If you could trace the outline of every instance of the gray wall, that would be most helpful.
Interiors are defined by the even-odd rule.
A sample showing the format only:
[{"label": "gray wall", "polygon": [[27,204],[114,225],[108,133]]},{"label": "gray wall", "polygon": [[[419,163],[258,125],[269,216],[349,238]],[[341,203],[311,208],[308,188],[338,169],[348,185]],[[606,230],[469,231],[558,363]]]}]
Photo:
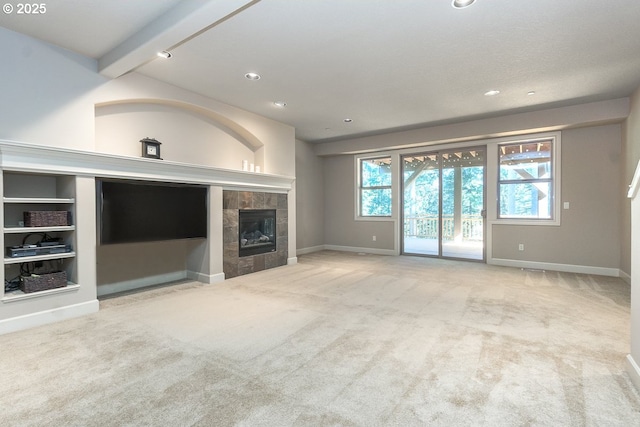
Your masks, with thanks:
[{"label": "gray wall", "polygon": [[[620,261],[620,223],[622,203],[620,191],[621,151],[622,147],[621,125],[614,124],[566,130],[562,132],[562,201],[570,201],[570,210],[562,210],[562,221],[560,226],[531,226],[499,225],[493,226],[492,243],[493,258],[619,269]],[[324,157],[325,224],[324,243],[329,245],[388,250],[393,250],[398,228],[395,221],[358,221],[354,220],[355,202],[355,164],[353,155]],[[525,252],[518,251],[518,243],[525,243]],[[377,241],[372,241],[373,234],[377,237]]]},{"label": "gray wall", "polygon": [[[355,164],[353,155],[326,157],[324,163],[324,173],[325,201],[324,211],[325,219],[325,244],[343,246],[355,248],[366,248],[388,250],[394,250],[395,221],[356,221],[354,216],[355,208]],[[375,234],[376,241],[371,240]]]},{"label": "gray wall", "polygon": [[[610,268],[619,268],[620,256],[619,234],[620,230],[621,200],[619,189],[621,164],[621,125],[610,125],[567,130],[562,132],[562,201],[570,202],[570,210],[561,210],[561,226],[531,226],[493,225],[493,257],[495,258]],[[524,243],[526,251],[518,252],[518,243]]]},{"label": "gray wall", "polygon": [[97,245],[97,286],[137,280],[142,280],[146,278],[175,274],[186,270],[187,246],[187,241],[183,240],[176,241],[154,242],[108,245]]},{"label": "gray wall", "polygon": [[296,188],[297,198],[296,202],[297,218],[297,233],[296,240],[298,253],[324,244],[324,193],[323,170],[323,159],[314,154],[311,144],[296,140]]}]

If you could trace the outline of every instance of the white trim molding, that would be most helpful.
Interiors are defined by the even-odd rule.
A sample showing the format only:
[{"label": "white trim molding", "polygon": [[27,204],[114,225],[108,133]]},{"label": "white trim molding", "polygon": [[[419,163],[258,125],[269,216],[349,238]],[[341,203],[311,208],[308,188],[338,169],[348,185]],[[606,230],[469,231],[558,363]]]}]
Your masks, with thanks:
[{"label": "white trim molding", "polygon": [[97,286],[97,296],[99,297],[109,295],[116,293],[129,291],[147,287],[159,284],[174,282],[185,280],[188,278],[187,271],[177,271],[175,272],[167,273],[119,282],[107,284],[102,284]]},{"label": "white trim molding", "polygon": [[[394,221],[398,215],[398,194],[399,184],[397,178],[399,171],[399,156],[397,153],[385,152],[378,152],[368,155],[358,155],[354,156],[354,186],[355,190],[354,195],[354,207],[355,205],[354,218],[355,221],[379,221],[383,222],[390,221]],[[391,192],[391,214],[387,216],[361,216],[361,161],[379,159],[388,157],[391,161],[391,182],[390,186]]]},{"label": "white trim molding", "polygon": [[621,270],[620,269],[619,277],[628,284],[630,285],[631,283],[631,275]]},{"label": "white trim molding", "polygon": [[325,250],[325,245],[318,245],[316,246],[304,248],[298,248],[296,251],[297,255],[303,255],[318,252],[324,250]]},{"label": "white trim molding", "polygon": [[0,153],[3,170],[40,173],[44,172],[110,178],[126,179],[213,185],[228,189],[252,191],[288,192],[293,188],[294,177],[269,174],[248,172],[146,158],[119,156],[94,152],[67,149],[21,142],[0,140]]},{"label": "white trim molding", "polygon": [[[486,141],[487,145],[487,183],[486,187],[487,213],[487,222],[489,227],[496,225],[541,226],[560,226],[562,210],[561,181],[561,170],[562,166],[561,153],[561,144],[562,136],[561,132],[557,131],[501,138]],[[499,157],[499,147],[506,144],[515,144],[533,142],[541,140],[552,140],[552,146],[552,219],[533,219],[499,218],[498,206],[499,200],[499,172],[500,168]]]},{"label": "white trim molding", "polygon": [[324,250],[330,250],[347,252],[351,252],[371,254],[380,255],[397,256],[396,250],[392,249],[382,249],[374,248],[358,247],[354,247],[335,245],[324,245]]},{"label": "white trim molding", "polygon": [[45,325],[47,324],[82,316],[98,312],[99,308],[99,301],[96,299],[90,301],[43,311],[31,313],[24,315],[0,320],[0,335]]},{"label": "white trim molding", "polygon": [[616,268],[597,267],[565,264],[542,262],[494,258],[493,258],[491,259],[487,259],[487,264],[494,265],[519,268],[555,271],[573,273],[599,275],[613,277],[620,277],[620,270]]},{"label": "white trim molding", "polygon": [[638,391],[640,391],[640,368],[633,358],[631,354],[628,354],[626,358],[626,371],[629,375],[633,383]]},{"label": "white trim molding", "polygon": [[188,279],[196,281],[207,284],[213,284],[225,281],[225,274],[223,273],[210,274],[206,274],[195,271],[191,271],[187,270],[187,277]]}]

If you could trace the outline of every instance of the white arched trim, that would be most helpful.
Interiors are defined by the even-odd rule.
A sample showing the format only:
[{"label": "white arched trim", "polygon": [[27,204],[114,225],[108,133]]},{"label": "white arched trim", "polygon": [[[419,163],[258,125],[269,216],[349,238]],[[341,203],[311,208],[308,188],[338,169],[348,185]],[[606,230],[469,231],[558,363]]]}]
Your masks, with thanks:
[{"label": "white arched trim", "polygon": [[256,152],[265,146],[263,143],[247,129],[236,122],[216,112],[201,106],[174,100],[149,98],[145,99],[141,98],[127,99],[104,102],[95,104],[96,111],[102,107],[117,105],[142,105],[147,104],[168,106],[176,109],[185,111],[191,114],[195,114],[204,120],[213,122],[219,128],[233,137],[252,151]]}]

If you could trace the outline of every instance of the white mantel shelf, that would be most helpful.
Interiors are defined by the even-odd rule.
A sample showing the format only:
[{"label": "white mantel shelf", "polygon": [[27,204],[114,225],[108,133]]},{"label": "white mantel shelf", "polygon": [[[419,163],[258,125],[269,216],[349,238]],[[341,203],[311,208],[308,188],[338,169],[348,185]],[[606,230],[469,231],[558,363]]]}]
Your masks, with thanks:
[{"label": "white mantel shelf", "polygon": [[196,184],[219,186],[225,189],[256,191],[286,192],[292,189],[294,177],[261,173],[246,172],[163,160],[123,156],[69,149],[12,141],[0,140],[0,166],[3,170],[40,173],[44,172],[104,178],[112,178]]}]

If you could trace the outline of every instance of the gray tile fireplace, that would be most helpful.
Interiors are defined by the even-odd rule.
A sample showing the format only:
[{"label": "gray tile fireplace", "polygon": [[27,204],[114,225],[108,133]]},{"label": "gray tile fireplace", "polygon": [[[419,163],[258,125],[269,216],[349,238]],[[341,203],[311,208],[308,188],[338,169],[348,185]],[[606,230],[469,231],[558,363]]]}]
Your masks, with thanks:
[{"label": "gray tile fireplace", "polygon": [[226,278],[230,278],[280,266],[286,265],[288,257],[288,221],[287,198],[286,194],[260,192],[223,190],[223,235],[224,243],[223,270]]}]

